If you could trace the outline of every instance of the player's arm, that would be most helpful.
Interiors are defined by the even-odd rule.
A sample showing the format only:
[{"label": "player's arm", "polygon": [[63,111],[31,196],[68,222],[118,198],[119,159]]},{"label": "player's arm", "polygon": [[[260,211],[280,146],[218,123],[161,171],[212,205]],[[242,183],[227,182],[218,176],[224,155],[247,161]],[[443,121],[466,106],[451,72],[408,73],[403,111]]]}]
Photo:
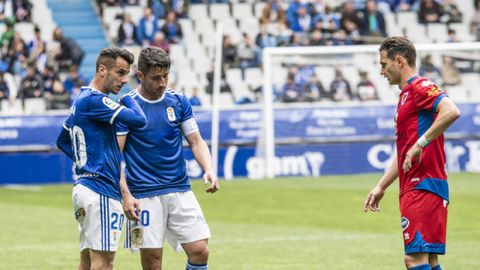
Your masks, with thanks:
[{"label": "player's arm", "polygon": [[[208,146],[201,136],[197,126],[195,131],[188,132],[186,126],[185,122],[181,124],[185,135],[187,131],[188,135],[185,136],[187,141],[191,147],[194,156],[196,160],[204,171],[203,179],[206,185],[209,181],[211,183],[210,187],[205,191],[211,193],[216,192],[219,188],[219,184],[217,176],[213,172],[211,164],[211,157],[210,152]],[[186,121],[195,121],[193,118]],[[187,125],[191,125],[191,123]]]},{"label": "player's arm", "polygon": [[412,167],[412,161],[414,157],[417,157],[420,163],[421,152],[422,154],[422,148],[428,145],[432,141],[448,129],[452,125],[455,120],[459,118],[461,114],[460,111],[454,103],[447,97],[443,97],[439,103],[436,110],[438,114],[433,123],[426,131],[423,135],[411,148],[407,153],[403,164],[402,165],[402,169],[407,173]]},{"label": "player's arm", "polygon": [[[140,208],[139,201],[135,198],[134,198],[129,189],[127,184],[123,166],[121,166],[120,171],[121,172],[120,177],[120,188],[122,196],[122,204],[123,210],[127,218],[134,221],[140,221],[139,214],[141,210]],[[119,145],[120,150],[123,151],[126,141],[127,135],[121,135],[117,137],[117,141]]]},{"label": "player's arm", "polygon": [[389,168],[381,178],[376,185],[370,192],[367,196],[364,203],[364,211],[367,212],[368,210],[373,211],[380,211],[379,203],[383,197],[386,190],[398,177],[398,167],[396,154]]},{"label": "player's arm", "polygon": [[127,125],[134,128],[139,128],[143,127],[147,124],[147,120],[145,115],[143,111],[139,106],[135,100],[129,95],[124,95],[120,100],[120,104],[124,104],[125,108],[120,110],[116,118],[118,122],[119,121]]},{"label": "player's arm", "polygon": [[57,139],[56,144],[59,149],[66,154],[69,158],[73,160],[73,151],[71,143],[71,139],[70,134],[68,128],[64,125]]}]

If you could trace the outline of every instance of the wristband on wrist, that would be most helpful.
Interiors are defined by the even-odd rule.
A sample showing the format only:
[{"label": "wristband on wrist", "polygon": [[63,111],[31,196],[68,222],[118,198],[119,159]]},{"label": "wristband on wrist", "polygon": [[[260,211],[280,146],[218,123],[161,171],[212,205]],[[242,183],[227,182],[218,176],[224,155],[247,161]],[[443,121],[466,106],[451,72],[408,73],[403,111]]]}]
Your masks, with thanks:
[{"label": "wristband on wrist", "polygon": [[417,144],[422,148],[426,146],[430,143],[426,138],[425,135],[423,135],[417,140]]}]

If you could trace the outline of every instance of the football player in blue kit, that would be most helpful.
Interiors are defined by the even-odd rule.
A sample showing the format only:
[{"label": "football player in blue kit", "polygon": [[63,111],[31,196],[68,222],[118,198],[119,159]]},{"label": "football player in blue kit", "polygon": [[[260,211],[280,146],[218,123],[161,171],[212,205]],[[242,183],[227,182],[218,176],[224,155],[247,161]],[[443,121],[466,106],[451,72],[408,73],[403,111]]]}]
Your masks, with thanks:
[{"label": "football player in blue kit", "polygon": [[163,248],[165,238],[177,251],[183,248],[188,258],[186,270],[208,270],[208,242],[210,231],[196,198],[192,192],[184,158],[182,141],[184,137],[189,144],[196,160],[204,171],[203,181],[210,184],[206,192],[213,193],[219,189],[219,182],[211,167],[211,156],[207,145],[201,136],[188,99],[181,93],[167,88],[170,65],[169,56],[161,49],[145,48],[141,51],[138,61],[138,76],[141,82],[139,88],[131,91],[130,95],[134,98],[145,113],[148,123],[145,128],[132,129],[121,123],[117,124],[117,132],[119,144],[124,153],[126,163],[125,174],[128,185],[122,180],[121,187],[125,213],[131,221],[127,225],[126,247],[139,247],[143,269],[161,269]]},{"label": "football player in blue kit", "polygon": [[77,177],[72,194],[72,198],[75,216],[78,223],[80,237],[80,263],[78,269],[112,269],[115,254],[124,220],[121,202],[120,184],[121,154],[116,138],[115,123],[122,123],[132,128],[140,128],[146,125],[147,121],[143,112],[135,101],[128,95],[121,99],[120,104],[110,99],[107,94],[112,93],[117,94],[127,81],[131,65],[134,61],[134,56],[124,49],[116,48],[106,48],[101,51],[97,59],[95,76],[90,85],[82,88],[78,97],[70,109],[70,113],[57,140],[57,146],[69,157],[74,161],[75,171]]}]

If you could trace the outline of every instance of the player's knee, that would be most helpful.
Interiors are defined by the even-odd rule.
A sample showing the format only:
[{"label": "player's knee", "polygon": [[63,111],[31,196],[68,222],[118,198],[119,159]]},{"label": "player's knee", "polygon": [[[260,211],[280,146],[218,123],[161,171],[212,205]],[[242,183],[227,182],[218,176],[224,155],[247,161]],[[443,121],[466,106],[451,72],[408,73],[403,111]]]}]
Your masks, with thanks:
[{"label": "player's knee", "polygon": [[161,268],[162,261],[161,263],[162,257],[162,256],[158,254],[154,253],[150,253],[142,255],[142,258],[141,258],[143,270],[161,270],[162,266]]},{"label": "player's knee", "polygon": [[192,250],[191,251],[189,255],[188,253],[188,258],[190,262],[195,263],[206,263],[208,260],[209,254],[209,250],[207,245],[201,245],[196,248]]}]

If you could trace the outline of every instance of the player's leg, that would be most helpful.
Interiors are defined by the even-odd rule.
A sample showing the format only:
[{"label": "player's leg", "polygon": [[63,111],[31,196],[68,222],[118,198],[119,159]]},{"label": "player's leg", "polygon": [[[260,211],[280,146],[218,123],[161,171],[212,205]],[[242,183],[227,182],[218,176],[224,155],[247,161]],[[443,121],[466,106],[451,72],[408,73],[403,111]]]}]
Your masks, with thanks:
[{"label": "player's leg", "polygon": [[115,254],[115,252],[100,251],[94,250],[90,250],[89,255],[90,253],[91,266],[90,270],[109,270],[113,269],[113,265]]},{"label": "player's leg", "polygon": [[186,269],[189,270],[204,270],[208,269],[208,259],[209,255],[208,240],[210,237],[210,230],[206,222],[202,211],[195,196],[191,190],[187,192],[180,192],[168,194],[172,199],[170,200],[169,215],[167,223],[167,229],[166,238],[173,247],[178,250],[178,244],[181,244],[187,255],[188,259]]},{"label": "player's leg", "polygon": [[[113,265],[114,253],[116,251],[124,220],[123,210],[120,202],[99,194],[82,185],[75,185],[73,192],[73,203],[75,216],[77,220],[80,237],[80,250],[82,250],[81,257],[80,266],[87,269],[109,269]],[[89,268],[85,268],[90,264]]]},{"label": "player's leg", "polygon": [[188,258],[186,270],[193,270],[208,269],[208,258],[209,254],[208,245],[208,239],[205,239],[193,242],[181,244],[186,253]]},{"label": "player's leg", "polygon": [[427,253],[413,253],[405,255],[404,259],[405,265],[409,270],[431,270],[431,267],[429,263],[429,254]]},{"label": "player's leg", "polygon": [[167,212],[162,199],[165,195],[161,195],[157,196],[138,199],[141,210],[140,216],[141,222],[131,221],[127,222],[127,230],[125,247],[130,248],[139,248],[140,250],[141,264],[143,269],[159,270],[162,269],[163,245],[165,234],[167,216]]},{"label": "player's leg", "polygon": [[90,267],[91,263],[90,258],[89,249],[85,249],[80,252],[80,261],[78,269],[81,270],[90,270]]},{"label": "player's leg", "polygon": [[442,270],[442,269],[438,261],[438,255],[436,254],[431,253],[429,256],[429,262],[432,267],[432,270]]},{"label": "player's leg", "polygon": [[140,251],[142,268],[145,270],[161,270],[162,268],[162,263],[163,249],[161,248],[141,248]]}]

